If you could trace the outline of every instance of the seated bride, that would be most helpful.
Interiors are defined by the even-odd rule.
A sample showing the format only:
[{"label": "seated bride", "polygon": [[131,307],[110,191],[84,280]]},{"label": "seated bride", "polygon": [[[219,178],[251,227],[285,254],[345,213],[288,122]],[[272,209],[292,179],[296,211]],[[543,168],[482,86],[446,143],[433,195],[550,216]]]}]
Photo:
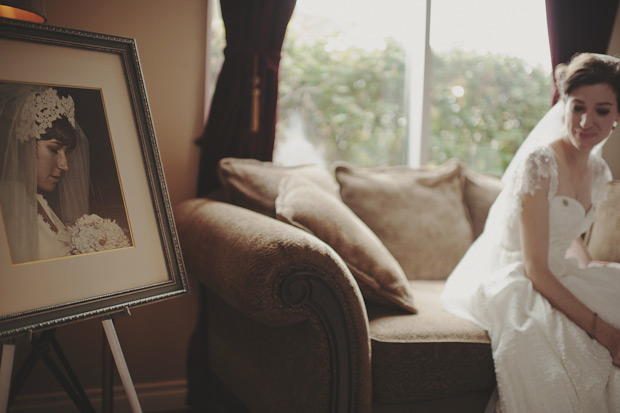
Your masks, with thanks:
[{"label": "seated bride", "polygon": [[495,399],[488,406],[502,412],[620,412],[620,264],[592,262],[581,238],[593,222],[595,209],[605,198],[605,185],[612,178],[609,168],[596,150],[610,135],[620,118],[620,60],[610,56],[584,53],[576,56],[566,65],[559,66],[555,73],[561,99],[545,116],[524,142],[503,176],[504,188],[490,210],[484,232],[470,248],[448,279],[441,299],[446,309],[487,329],[491,340],[498,385]]}]

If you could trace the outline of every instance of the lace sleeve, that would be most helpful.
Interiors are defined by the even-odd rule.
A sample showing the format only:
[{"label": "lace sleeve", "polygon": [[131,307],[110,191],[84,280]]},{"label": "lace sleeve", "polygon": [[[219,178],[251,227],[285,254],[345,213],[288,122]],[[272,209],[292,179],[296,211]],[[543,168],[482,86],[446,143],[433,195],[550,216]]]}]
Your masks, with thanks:
[{"label": "lace sleeve", "polygon": [[600,156],[591,156],[592,170],[592,202],[595,206],[606,200],[606,184],[612,180],[612,174],[606,162]]},{"label": "lace sleeve", "polygon": [[549,186],[548,199],[551,200],[557,191],[558,180],[557,171],[557,165],[551,149],[547,147],[540,147],[529,154],[525,161],[518,168],[515,175],[514,190],[515,194],[520,197],[524,194],[528,193],[532,195],[541,188],[541,182],[545,179],[550,179]]}]

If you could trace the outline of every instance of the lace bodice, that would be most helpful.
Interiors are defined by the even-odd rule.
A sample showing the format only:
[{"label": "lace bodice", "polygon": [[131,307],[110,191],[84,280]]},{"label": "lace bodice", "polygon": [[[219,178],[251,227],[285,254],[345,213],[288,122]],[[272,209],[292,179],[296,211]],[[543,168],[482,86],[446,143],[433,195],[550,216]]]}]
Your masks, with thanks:
[{"label": "lace bodice", "polygon": [[[549,190],[547,196],[550,206],[550,250],[559,251],[561,246],[564,252],[572,240],[587,230],[593,219],[592,210],[606,198],[605,184],[612,179],[611,173],[607,165],[599,156],[590,155],[590,165],[592,174],[591,193],[592,207],[586,212],[581,204],[573,198],[557,194],[558,182],[558,172],[556,159],[553,150],[548,146],[543,146],[533,151],[517,169],[501,195],[504,199],[494,205],[494,209],[502,209],[495,212],[497,225],[502,222],[506,223],[500,242],[507,250],[514,251],[521,250],[520,240],[519,219],[522,206],[522,195],[527,194],[533,194],[541,188],[543,180],[549,179]],[[568,237],[567,232],[570,232],[570,238],[564,239],[560,243],[560,238]]]},{"label": "lace bodice", "polygon": [[[520,196],[526,193],[533,195],[540,188],[542,179],[550,178],[548,198],[550,202],[556,196],[558,184],[558,173],[557,164],[553,150],[548,146],[542,146],[531,153],[526,160],[517,171],[514,178],[513,193]],[[592,181],[591,185],[592,195],[592,202],[595,206],[605,200],[605,184],[612,179],[611,173],[606,163],[599,157],[594,155],[590,155],[590,165],[592,173]]]}]

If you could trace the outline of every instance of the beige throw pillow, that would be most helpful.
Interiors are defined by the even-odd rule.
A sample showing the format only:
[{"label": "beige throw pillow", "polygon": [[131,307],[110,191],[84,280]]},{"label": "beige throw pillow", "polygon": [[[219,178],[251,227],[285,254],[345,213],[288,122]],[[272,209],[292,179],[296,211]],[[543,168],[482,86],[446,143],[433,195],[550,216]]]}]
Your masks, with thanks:
[{"label": "beige throw pillow", "polygon": [[594,260],[620,262],[620,180],[614,180],[606,185],[607,199],[596,208],[594,222],[590,230],[587,235],[587,247],[590,254]]},{"label": "beige throw pillow", "polygon": [[473,239],[472,227],[469,215],[463,200],[463,181],[461,173],[461,164],[456,160],[451,160],[436,168],[414,169],[403,167],[359,168],[346,165],[338,165],[335,169],[336,178],[340,186],[341,196],[344,202],[371,228],[400,264],[409,279],[445,279],[467,250]]},{"label": "beige throw pillow", "polygon": [[232,203],[275,218],[275,200],[277,196],[279,182],[284,176],[295,175],[304,176],[332,194],[338,194],[338,186],[331,172],[326,167],[319,165],[307,165],[292,167],[277,166],[270,162],[264,162],[253,159],[225,158],[218,163],[218,176],[228,199]]},{"label": "beige throw pillow", "polygon": [[339,198],[322,189],[304,177],[290,176],[282,179],[279,188],[279,194],[275,202],[277,219],[295,226],[313,234],[333,248],[345,262],[354,276],[363,295],[366,300],[416,313],[413,301],[413,296],[402,268],[377,237]]},{"label": "beige throw pillow", "polygon": [[463,164],[462,169],[465,178],[464,189],[464,201],[471,218],[474,239],[478,237],[482,232],[487,218],[489,209],[499,194],[503,186],[501,179],[495,176],[476,172]]}]

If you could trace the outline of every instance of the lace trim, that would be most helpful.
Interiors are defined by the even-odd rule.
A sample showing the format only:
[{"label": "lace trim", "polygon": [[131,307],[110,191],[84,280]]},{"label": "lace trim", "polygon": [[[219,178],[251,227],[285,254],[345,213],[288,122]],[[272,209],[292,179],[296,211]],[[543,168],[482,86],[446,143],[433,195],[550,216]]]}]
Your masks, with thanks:
[{"label": "lace trim", "polygon": [[37,214],[40,222],[46,226],[50,231],[51,232],[55,234],[55,233],[52,228],[50,224],[45,219],[42,214],[38,213]]},{"label": "lace trim", "polygon": [[536,191],[541,190],[543,179],[549,179],[549,184],[548,199],[550,203],[557,191],[558,182],[557,165],[554,155],[550,147],[544,146],[536,149],[528,155],[524,162],[516,166],[514,173],[506,183],[507,199],[505,205],[509,206],[507,213],[507,225],[511,227],[517,224],[519,215],[522,210],[522,198],[524,194],[534,195]]},{"label": "lace trim", "polygon": [[41,92],[33,92],[28,96],[27,103],[22,110],[17,120],[16,133],[17,139],[21,142],[25,142],[32,138],[38,139],[45,134],[46,130],[52,126],[53,121],[65,116],[75,129],[75,107],[74,102],[71,96],[65,97],[58,97],[56,89],[48,88]]},{"label": "lace trim", "polygon": [[43,208],[48,214],[49,218],[57,228],[58,232],[54,231],[50,223],[46,221],[44,217],[39,213],[37,214],[42,222],[49,228],[51,232],[55,234],[57,239],[66,243],[71,238],[67,230],[65,225],[54,215],[53,217],[50,213],[51,209],[46,199],[40,194],[36,194],[36,198]]},{"label": "lace trim", "polygon": [[515,192],[520,195],[528,193],[533,196],[541,187],[541,182],[546,179],[549,179],[549,184],[548,199],[551,200],[557,192],[558,180],[557,164],[551,148],[547,147],[541,147],[532,152],[527,158],[523,165],[518,169],[515,178]]},{"label": "lace trim", "polygon": [[[514,215],[518,215],[522,209],[522,196],[527,193],[533,195],[541,188],[543,180],[549,179],[549,188],[547,196],[550,203],[557,193],[558,181],[558,177],[557,164],[553,150],[547,146],[543,146],[530,153],[523,164],[518,166],[513,177],[513,185],[510,193],[512,197],[515,207]],[[598,205],[606,199],[606,183],[613,179],[611,172],[606,162],[598,156],[592,154],[590,157],[592,173],[592,180],[591,195],[593,205]]]}]

